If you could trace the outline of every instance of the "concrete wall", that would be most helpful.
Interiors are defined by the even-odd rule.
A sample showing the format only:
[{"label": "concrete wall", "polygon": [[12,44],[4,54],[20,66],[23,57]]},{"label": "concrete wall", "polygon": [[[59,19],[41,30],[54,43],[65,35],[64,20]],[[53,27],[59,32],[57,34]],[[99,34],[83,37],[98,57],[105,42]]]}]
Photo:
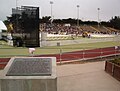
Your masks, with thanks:
[{"label": "concrete wall", "polygon": [[7,80],[8,79],[3,79],[2,82],[1,87],[1,91],[57,91],[57,78],[55,79],[25,79],[27,80],[23,79],[16,79],[18,80],[13,79]]}]

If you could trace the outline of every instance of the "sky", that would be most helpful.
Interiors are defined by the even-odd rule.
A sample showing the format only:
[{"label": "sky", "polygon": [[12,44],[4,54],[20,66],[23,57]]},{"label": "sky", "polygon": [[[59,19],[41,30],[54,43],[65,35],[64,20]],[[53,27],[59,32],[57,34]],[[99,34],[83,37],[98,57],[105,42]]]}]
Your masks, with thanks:
[{"label": "sky", "polygon": [[98,21],[98,8],[100,8],[99,13],[99,17],[100,21],[109,21],[112,17],[116,16],[120,16],[120,0],[5,0],[0,0],[0,20],[5,20],[6,18],[6,16],[10,16],[12,13],[12,8],[15,8],[16,6],[16,1],[17,1],[17,6],[21,7],[22,6],[35,6],[40,7],[40,17],[46,16],[50,16],[51,14],[51,6],[50,1],[53,1],[52,8],[52,12],[55,20],[56,19],[63,19],[72,18],[77,19],[78,15],[77,17],[78,10],[77,5],[79,5],[79,19],[83,20],[84,21],[89,21],[87,20],[94,21]]}]

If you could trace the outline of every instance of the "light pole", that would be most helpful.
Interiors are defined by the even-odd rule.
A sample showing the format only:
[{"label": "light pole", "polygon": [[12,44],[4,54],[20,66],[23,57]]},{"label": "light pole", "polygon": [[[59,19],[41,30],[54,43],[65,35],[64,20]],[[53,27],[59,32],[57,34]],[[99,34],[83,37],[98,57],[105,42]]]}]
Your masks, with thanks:
[{"label": "light pole", "polygon": [[18,0],[16,0],[16,32],[18,29],[18,15],[17,17],[18,9]]},{"label": "light pole", "polygon": [[77,5],[77,26],[79,26],[79,7],[81,6]]},{"label": "light pole", "polygon": [[53,15],[52,12],[53,14],[52,9],[53,1],[50,1],[51,7],[51,20],[53,17]]},{"label": "light pole", "polygon": [[16,9],[18,5],[18,0],[16,0]]},{"label": "light pole", "polygon": [[100,8],[97,8],[98,12],[98,26],[99,28],[100,19],[99,18]]}]

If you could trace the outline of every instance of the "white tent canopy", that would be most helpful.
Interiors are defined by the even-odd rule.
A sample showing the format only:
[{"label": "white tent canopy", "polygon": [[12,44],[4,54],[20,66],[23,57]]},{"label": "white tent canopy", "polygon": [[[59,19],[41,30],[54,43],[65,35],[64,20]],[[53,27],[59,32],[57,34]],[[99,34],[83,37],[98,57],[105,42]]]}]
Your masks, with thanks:
[{"label": "white tent canopy", "polygon": [[7,31],[7,28],[4,23],[0,20],[0,39],[2,39],[2,34],[3,30],[6,31]]},{"label": "white tent canopy", "polygon": [[2,32],[2,30],[6,30],[7,32],[7,28],[4,23],[0,20],[0,32]]}]

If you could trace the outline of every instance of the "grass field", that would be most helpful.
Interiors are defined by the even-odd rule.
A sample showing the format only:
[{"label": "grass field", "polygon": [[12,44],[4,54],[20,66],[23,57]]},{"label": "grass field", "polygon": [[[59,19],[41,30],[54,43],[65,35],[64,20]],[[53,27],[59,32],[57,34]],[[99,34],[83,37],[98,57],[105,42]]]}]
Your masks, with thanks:
[{"label": "grass field", "polygon": [[[36,48],[36,50],[34,54],[36,55],[49,54],[53,54],[60,53],[60,49],[62,49],[62,52],[67,52],[74,51],[89,49],[101,48],[105,47],[120,46],[120,43],[118,42],[99,42],[97,43],[90,43],[86,44],[88,43],[82,44],[67,45],[62,46],[58,47],[60,46],[45,47],[42,47]],[[6,43],[2,43],[2,46],[1,44],[0,46],[0,57],[6,57],[21,56],[29,56],[28,48],[18,47],[12,47],[7,45]],[[0,45],[1,43],[1,42],[0,40]]]}]

